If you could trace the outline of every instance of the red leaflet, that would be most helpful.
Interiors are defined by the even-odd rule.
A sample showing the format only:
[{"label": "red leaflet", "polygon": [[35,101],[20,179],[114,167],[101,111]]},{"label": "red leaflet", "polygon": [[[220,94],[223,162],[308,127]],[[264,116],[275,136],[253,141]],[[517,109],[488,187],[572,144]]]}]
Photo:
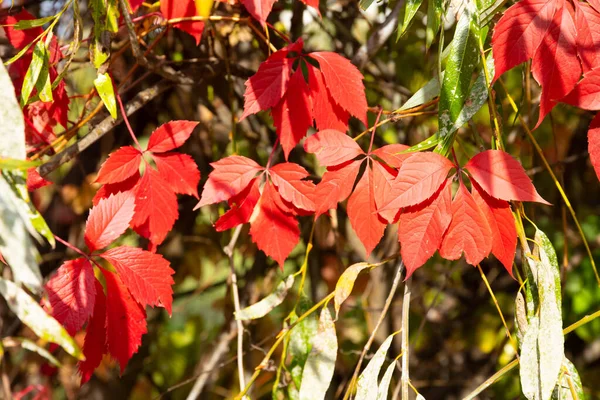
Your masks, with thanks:
[{"label": "red leaflet", "polygon": [[588,150],[590,155],[590,159],[593,167],[599,180],[600,180],[600,114],[597,114],[595,118],[591,122],[588,133]]},{"label": "red leaflet", "polygon": [[91,209],[87,220],[84,238],[90,252],[106,247],[125,232],[134,214],[135,200],[131,192],[123,192],[111,196],[105,199],[100,200],[97,206]]},{"label": "red leaflet", "polygon": [[347,209],[349,219],[354,230],[365,247],[367,258],[372,251],[379,242],[385,230],[386,223],[377,213],[377,209],[374,196],[373,173],[367,164],[367,168],[358,183],[354,191],[348,200]]},{"label": "red leaflet", "polygon": [[261,23],[261,25],[266,26],[266,20],[272,9],[273,5],[277,0],[240,0],[244,6],[253,17]]},{"label": "red leaflet", "polygon": [[403,161],[412,155],[412,153],[401,153],[409,148],[409,146],[401,144],[393,144],[384,146],[373,151],[371,154],[376,156],[382,160],[386,163],[391,167],[396,168],[400,168]]},{"label": "red leaflet", "polygon": [[152,157],[155,163],[160,176],[168,183],[175,193],[191,195],[198,198],[197,186],[200,180],[200,173],[194,161],[190,155],[174,152],[173,153],[153,154]]},{"label": "red leaflet", "polygon": [[531,181],[518,161],[509,154],[499,150],[487,150],[476,155],[464,166],[469,172],[478,185],[488,194],[497,199],[508,201],[526,201],[537,202],[550,205],[537,192]]},{"label": "red leaflet", "polygon": [[28,191],[32,192],[38,189],[46,186],[52,184],[52,182],[47,180],[40,175],[35,167],[27,169],[27,176],[26,183]]},{"label": "red leaflet", "polygon": [[308,79],[310,90],[310,96],[312,100],[312,112],[315,122],[316,128],[320,131],[331,129],[344,132],[348,130],[348,125],[349,113],[346,111],[333,100],[325,82],[322,72],[318,69],[307,63],[308,75]]},{"label": "red leaflet", "polygon": [[90,379],[95,369],[99,365],[102,360],[103,356],[107,351],[106,334],[106,298],[103,287],[98,281],[94,279],[94,284],[96,295],[93,313],[87,327],[83,349],[83,353],[86,359],[78,364],[79,369],[81,376],[81,383],[84,384]]},{"label": "red leaflet", "polygon": [[473,183],[472,195],[476,203],[486,218],[492,234],[492,246],[491,251],[513,277],[512,266],[515,255],[517,243],[517,235],[514,218],[508,202],[495,199],[487,195],[483,190]]},{"label": "red leaflet", "polygon": [[272,108],[271,112],[274,124],[279,134],[280,140],[286,159],[291,151],[300,141],[305,136],[307,129],[313,125],[312,106],[309,88],[304,79],[301,68],[298,68],[290,79],[286,93],[278,104]]},{"label": "red leaflet", "polygon": [[574,3],[576,8],[575,13],[577,33],[577,48],[583,69],[583,72],[586,73],[596,67],[600,67],[600,31],[598,28],[600,25],[600,13],[587,4],[577,1]]},{"label": "red leaflet", "polygon": [[[394,181],[397,175],[397,170],[393,169],[385,164],[378,162],[373,162],[372,166],[373,170],[373,175],[374,195],[377,200],[388,198],[393,189]],[[380,215],[384,220],[395,221],[397,214],[397,210],[388,210],[380,213]]]},{"label": "red leaflet", "polygon": [[309,174],[305,169],[297,164],[291,163],[282,163],[276,165],[269,169],[269,175],[273,183],[276,187],[281,197],[288,202],[294,207],[310,212],[315,210],[314,196],[315,186],[313,182],[304,180]]},{"label": "red leaflet", "polygon": [[57,270],[57,274],[50,279],[45,288],[48,293],[50,303],[52,307],[52,316],[63,325],[69,334],[73,336],[85,323],[92,314],[94,307],[96,292],[94,283],[95,279],[92,266],[89,261],[83,258],[78,258],[73,260],[67,261]]},{"label": "red leaflet", "polygon": [[110,154],[107,160],[102,164],[95,182],[102,184],[120,182],[132,176],[137,172],[139,172],[139,168],[142,157],[142,155],[140,151],[131,146],[124,146]]},{"label": "red leaflet", "polygon": [[204,187],[201,198],[194,210],[208,204],[212,204],[227,200],[243,191],[259,172],[265,169],[251,159],[241,156],[230,156],[210,164],[214,169],[209,175],[208,179]]},{"label": "red leaflet", "polygon": [[27,20],[33,20],[37,18],[30,13],[26,9],[22,8],[20,12],[10,15],[10,14],[0,17],[0,23],[3,27],[9,42],[14,48],[20,50],[36,40],[38,36],[43,33],[43,29],[40,27],[36,27],[29,29],[14,29],[13,25],[20,21]]},{"label": "red leaflet", "polygon": [[268,183],[264,186],[262,195],[259,203],[260,211],[255,220],[251,223],[250,234],[259,249],[272,258],[283,268],[285,260],[298,242],[300,233],[297,222],[293,215],[282,210],[277,204],[279,195],[274,187]]},{"label": "red leaflet", "polygon": [[466,187],[461,183],[452,203],[452,220],[442,241],[439,252],[442,257],[449,260],[456,260],[460,258],[464,251],[466,262],[472,265],[477,265],[490,253],[492,245],[492,234],[485,217]]},{"label": "red leaflet", "polygon": [[137,248],[125,246],[121,246],[109,250],[99,255],[114,266],[120,277],[123,282],[135,299],[142,305],[157,306],[164,307],[171,315],[171,308],[173,291],[171,286],[175,283],[171,276],[175,273],[169,266],[169,262],[160,255]]},{"label": "red leaflet", "polygon": [[139,181],[141,177],[138,171],[134,175],[121,182],[103,185],[96,193],[91,203],[95,206],[99,203],[99,201],[110,196],[110,195],[122,192],[126,192],[130,191],[135,194],[135,188]]},{"label": "red leaflet", "polygon": [[354,140],[344,133],[331,129],[323,130],[311,136],[305,141],[304,148],[306,152],[314,154],[321,165],[326,166],[331,166],[338,165],[356,158],[357,156],[366,154]]},{"label": "red leaflet", "polygon": [[534,53],[544,37],[550,25],[557,7],[557,2],[553,0],[521,0],[508,9],[495,26],[492,38],[492,46],[495,62],[495,72],[494,81],[507,71],[533,57]]},{"label": "red leaflet", "polygon": [[137,351],[141,343],[141,336],[147,332],[146,323],[146,313],[142,306],[135,301],[128,290],[117,275],[107,270],[101,270],[106,280],[107,293],[106,304],[106,317],[107,347],[110,354],[120,365],[122,374],[128,361]]},{"label": "red leaflet", "polygon": [[178,120],[165,123],[155,130],[150,137],[148,144],[147,151],[154,153],[162,153],[173,150],[181,146],[188,140],[198,123],[199,122],[194,121]]},{"label": "red leaflet", "polygon": [[[189,17],[193,17],[197,15],[197,11],[193,0],[162,0],[160,3],[160,12],[168,19]],[[184,21],[176,24],[173,26],[192,35],[195,39],[197,44],[199,44],[204,27],[204,22],[200,21]]]},{"label": "red leaflet", "polygon": [[557,101],[571,91],[581,76],[581,68],[577,53],[576,38],[577,34],[574,22],[574,12],[568,0],[561,9],[557,11],[551,25],[535,53],[532,63],[532,72],[535,79],[542,87],[539,116],[536,128],[540,125],[544,118],[556,104]]},{"label": "red leaflet", "polygon": [[315,218],[331,209],[337,208],[337,203],[345,200],[351,194],[361,166],[365,160],[357,160],[336,166],[328,168],[321,181],[316,187],[315,192],[315,204],[316,202]]},{"label": "red leaflet", "polygon": [[[427,152],[423,153],[415,153],[403,161],[397,176],[393,183],[392,189],[386,198],[380,199],[379,208],[380,214],[390,223],[393,218],[401,208],[418,204],[427,200],[434,194],[445,180],[449,172],[454,166],[448,159],[432,152]],[[388,211],[382,214],[381,211]]]},{"label": "red leaflet", "polygon": [[444,234],[452,219],[452,203],[451,180],[446,180],[439,192],[434,195],[431,199],[423,203],[404,210],[400,216],[398,234],[401,245],[401,255],[407,270],[407,279],[418,268],[422,266],[440,247]]},{"label": "red leaflet", "polygon": [[600,110],[600,67],[588,72],[584,77],[566,97],[561,100],[562,102],[573,105],[586,110]]},{"label": "red leaflet", "polygon": [[330,52],[316,52],[310,54],[310,57],[318,61],[320,69],[323,75],[325,83],[332,97],[338,105],[350,114],[355,116],[366,126],[368,125],[366,112],[367,108],[366,98],[364,94],[363,76],[358,69],[345,58],[336,53]]},{"label": "red leaflet", "polygon": [[218,219],[214,226],[217,232],[221,232],[242,224],[249,222],[255,207],[260,197],[259,185],[260,181],[259,179],[254,179],[243,191],[229,200],[230,209]]},{"label": "red leaflet", "polygon": [[137,232],[148,239],[155,244],[161,244],[178,217],[177,199],[175,194],[169,186],[168,182],[164,180],[158,172],[151,168],[147,168],[139,183],[136,194],[135,207],[135,214],[131,222],[132,227],[137,228],[144,226],[147,222],[149,231],[136,229]]}]

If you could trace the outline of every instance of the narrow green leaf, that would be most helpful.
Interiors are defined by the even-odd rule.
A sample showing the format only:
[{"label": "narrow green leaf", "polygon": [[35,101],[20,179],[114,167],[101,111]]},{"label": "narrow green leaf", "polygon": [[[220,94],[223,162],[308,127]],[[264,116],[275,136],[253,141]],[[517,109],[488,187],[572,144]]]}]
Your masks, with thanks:
[{"label": "narrow green leaf", "polygon": [[44,47],[44,56],[43,60],[42,69],[37,80],[35,84],[38,94],[38,98],[43,102],[50,102],[53,100],[51,79],[49,73],[49,53],[46,47]]},{"label": "narrow green leaf", "polygon": [[539,312],[530,320],[523,339],[520,362],[520,371],[522,390],[526,398],[530,400],[549,400],[558,380],[564,356],[564,339],[562,331],[561,293],[560,284],[560,272],[555,251],[547,236],[542,231],[537,230],[535,236],[536,245],[533,255],[528,255],[527,259],[531,277],[533,277],[534,289],[537,293]]},{"label": "narrow green leaf", "polygon": [[18,339],[22,348],[36,353],[47,360],[52,364],[58,367],[61,367],[61,363],[48,351],[30,340],[26,339]]},{"label": "narrow green leaf", "polygon": [[111,116],[115,119],[117,118],[117,111],[115,94],[113,85],[112,80],[107,72],[103,74],[99,74],[95,80],[94,79],[94,84],[105,106],[108,110]]},{"label": "narrow green leaf", "polygon": [[290,275],[276,287],[275,291],[256,303],[241,310],[235,315],[237,320],[248,320],[261,318],[283,302],[289,290],[294,285],[294,276]]},{"label": "narrow green leaf", "polygon": [[16,54],[14,56],[4,63],[5,67],[13,63],[17,60],[21,58],[30,48],[32,46],[36,43],[35,41],[31,41],[23,48]]},{"label": "narrow green leaf", "polygon": [[571,361],[565,357],[563,360],[561,374],[561,378],[554,390],[552,394],[552,400],[584,400],[586,399],[579,373]]},{"label": "narrow green leaf", "polygon": [[351,293],[354,286],[355,281],[361,271],[369,267],[371,265],[365,262],[361,262],[352,265],[347,268],[343,273],[339,279],[336,284],[334,302],[334,307],[336,314],[336,320],[337,320],[339,313],[340,308],[343,302],[348,298]]},{"label": "narrow green leaf", "polygon": [[37,335],[44,340],[60,345],[66,351],[73,356],[79,359],[84,359],[83,354],[74,340],[66,331],[61,324],[45,312],[34,299],[12,282],[4,279],[0,278],[0,293],[5,299],[12,312]]},{"label": "narrow green leaf", "polygon": [[401,26],[399,30],[399,36],[402,36],[406,31],[408,27],[412,21],[418,10],[422,4],[423,0],[407,0],[405,5],[404,16]]},{"label": "narrow green leaf", "polygon": [[19,170],[26,171],[27,169],[41,165],[41,161],[32,161],[24,160],[9,158],[0,158],[0,169],[5,170]]},{"label": "narrow green leaf", "polygon": [[437,34],[440,29],[441,23],[441,17],[443,13],[443,0],[428,0],[427,24],[426,27],[426,49],[430,48]]},{"label": "narrow green leaf", "polygon": [[439,132],[444,141],[438,153],[446,156],[452,146],[454,136],[451,131],[465,103],[471,81],[472,75],[479,62],[479,29],[475,12],[471,10],[469,3],[457,24],[448,61],[447,61],[440,94],[439,109]]},{"label": "narrow green leaf", "polygon": [[[317,319],[314,313],[309,315],[294,327],[290,334],[290,338],[288,346],[288,353],[291,359],[291,362],[288,368],[294,384],[289,384],[287,388],[288,397],[291,399],[299,399],[299,390],[302,380],[302,375],[305,364],[312,347],[312,340],[317,334]],[[312,307],[312,302],[303,294],[299,300],[297,308],[297,313],[301,315],[308,311]],[[298,317],[295,312],[290,319],[290,323],[295,323]]]},{"label": "narrow green leaf", "polygon": [[378,395],[378,377],[382,366],[386,358],[387,353],[391,345],[395,332],[386,338],[361,374],[358,379],[357,391],[355,400],[376,400]]},{"label": "narrow green leaf", "polygon": [[21,20],[14,24],[13,28],[17,30],[22,30],[29,29],[42,26],[49,22],[50,22],[56,18],[56,15],[52,15],[52,16],[30,20]]},{"label": "narrow green leaf", "polygon": [[36,84],[44,66],[44,61],[47,57],[47,54],[45,44],[41,40],[36,43],[33,52],[31,62],[24,79],[21,91],[21,105],[26,105],[27,104],[32,91]]},{"label": "narrow green leaf", "polygon": [[399,110],[407,110],[419,106],[432,100],[440,94],[440,87],[439,80],[436,76],[428,82],[420,89],[411,96],[403,105]]},{"label": "narrow green leaf", "polygon": [[388,366],[380,383],[379,384],[377,392],[377,396],[376,400],[387,400],[388,398],[389,387],[395,370],[396,365],[396,361],[392,361]]},{"label": "narrow green leaf", "polygon": [[322,310],[319,319],[317,333],[312,342],[312,347],[305,364],[299,396],[299,400],[320,400],[324,398],[334,373],[338,347],[335,324],[326,305]]}]

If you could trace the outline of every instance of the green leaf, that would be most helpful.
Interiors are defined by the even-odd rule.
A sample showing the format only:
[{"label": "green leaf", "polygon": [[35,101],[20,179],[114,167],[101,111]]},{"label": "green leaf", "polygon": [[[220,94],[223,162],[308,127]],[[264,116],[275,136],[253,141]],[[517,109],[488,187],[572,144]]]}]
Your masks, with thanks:
[{"label": "green leaf", "polygon": [[404,13],[404,17],[401,26],[399,30],[399,37],[403,35],[406,31],[411,22],[422,4],[423,0],[407,0],[405,7]]},{"label": "green leaf", "polygon": [[61,363],[48,351],[30,340],[26,339],[16,339],[20,342],[20,346],[24,349],[35,352],[36,353],[47,360],[52,364],[58,367],[61,367]]},{"label": "green leaf", "polygon": [[529,321],[522,343],[520,363],[520,374],[523,393],[528,400],[549,400],[558,380],[564,356],[564,339],[562,329],[562,324],[560,272],[555,251],[547,236],[542,231],[537,230],[535,236],[536,245],[533,255],[527,255],[528,274],[533,280],[532,288],[537,294],[537,308],[536,313]]},{"label": "green leaf", "polygon": [[371,266],[370,264],[365,262],[361,262],[352,265],[347,268],[343,273],[339,279],[336,284],[334,302],[334,306],[336,314],[336,320],[338,319],[339,311],[342,304],[350,295],[354,286],[355,281],[361,271]]},{"label": "green leaf", "polygon": [[49,73],[49,53],[46,47],[44,47],[44,57],[43,62],[42,69],[37,80],[35,84],[38,94],[38,98],[43,102],[51,102],[53,99],[52,89],[52,85]]},{"label": "green leaf", "polygon": [[395,332],[387,337],[376,352],[375,354],[359,377],[357,391],[355,400],[375,400],[378,395],[378,377],[382,366],[386,358],[387,353],[390,347],[395,334]]},{"label": "green leaf", "polygon": [[317,332],[312,341],[312,347],[305,364],[299,396],[300,400],[319,400],[324,398],[334,373],[338,347],[335,324],[326,305],[321,312],[318,324]]},{"label": "green leaf", "polygon": [[366,10],[370,7],[374,0],[360,0],[360,1],[359,5],[361,9]]},{"label": "green leaf", "polygon": [[261,318],[283,302],[289,290],[294,285],[294,276],[290,275],[276,287],[275,291],[256,303],[237,312],[235,316],[237,320],[248,320]]},{"label": "green leaf", "polygon": [[52,16],[30,20],[21,20],[14,24],[13,28],[17,30],[22,30],[29,29],[42,26],[49,22],[50,22],[56,18],[56,15],[52,15]]},{"label": "green leaf", "polygon": [[388,399],[389,388],[393,374],[395,370],[396,365],[396,361],[394,359],[388,366],[380,383],[379,384],[377,392],[377,396],[376,400],[384,400]]},{"label": "green leaf", "polygon": [[26,171],[27,169],[41,165],[41,161],[32,161],[24,160],[9,158],[0,158],[0,169],[5,170],[17,170]]},{"label": "green leaf", "polygon": [[552,400],[585,400],[586,398],[579,373],[571,361],[564,357],[562,365],[560,379],[552,394]]},{"label": "green leaf", "polygon": [[105,106],[108,110],[111,116],[115,119],[117,118],[117,111],[115,94],[113,84],[111,79],[108,73],[99,74],[95,80],[94,79],[94,84]]},{"label": "green leaf", "polygon": [[[312,339],[317,335],[317,319],[314,313],[309,315],[294,327],[290,334],[290,339],[288,345],[288,353],[291,359],[289,370],[294,384],[289,384],[287,390],[289,399],[299,399],[299,389],[301,385],[303,370],[308,356],[312,347]],[[297,308],[297,313],[301,315],[308,311],[312,305],[311,301],[304,295],[301,295]],[[290,319],[290,323],[295,323],[298,318],[297,314],[293,313]]]},{"label": "green leaf", "polygon": [[42,339],[59,345],[66,351],[73,356],[79,359],[84,359],[83,354],[74,340],[66,331],[61,324],[45,312],[34,299],[12,282],[4,279],[0,278],[0,293],[5,299],[12,312],[37,335]]},{"label": "green leaf", "polygon": [[439,132],[443,142],[438,152],[443,155],[447,155],[453,144],[454,136],[451,131],[465,103],[471,81],[472,75],[479,62],[479,38],[480,32],[475,12],[471,10],[469,3],[457,24],[448,61],[447,61],[440,94],[439,109]]},{"label": "green leaf", "polygon": [[26,105],[33,90],[41,74],[48,56],[44,42],[40,40],[35,45],[32,56],[32,60],[27,71],[22,85],[21,94],[21,104]]},{"label": "green leaf", "polygon": [[440,29],[441,23],[441,17],[443,13],[443,0],[428,0],[427,22],[426,29],[426,49],[429,49],[435,38],[437,34]]},{"label": "green leaf", "polygon": [[440,86],[438,78],[434,77],[421,88],[410,97],[403,105],[399,110],[405,110],[413,108],[419,106],[432,100],[440,94]]}]

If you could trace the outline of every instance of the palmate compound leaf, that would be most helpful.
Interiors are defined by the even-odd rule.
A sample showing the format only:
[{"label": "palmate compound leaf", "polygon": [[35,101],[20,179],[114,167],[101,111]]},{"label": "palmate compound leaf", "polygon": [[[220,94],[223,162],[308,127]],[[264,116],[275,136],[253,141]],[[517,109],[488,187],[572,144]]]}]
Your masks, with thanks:
[{"label": "palmate compound leaf", "polygon": [[464,252],[466,262],[472,265],[476,265],[482,261],[490,252],[492,247],[492,234],[486,218],[469,192],[464,184],[461,182],[452,202],[452,219],[440,247],[439,252],[442,257],[448,260],[458,260]]},{"label": "palmate compound leaf", "polygon": [[58,269],[56,274],[48,282],[45,287],[52,310],[52,316],[65,327],[68,333],[72,336],[82,328],[92,314],[94,307],[96,296],[95,278],[93,268],[89,260],[82,258],[66,261]]},{"label": "palmate compound leaf", "polygon": [[86,359],[79,362],[78,367],[81,377],[81,383],[84,384],[90,379],[94,371],[100,364],[104,355],[107,351],[106,328],[106,297],[102,286],[99,281],[94,280],[96,296],[92,315],[87,326],[85,340],[84,338],[83,353]]},{"label": "palmate compound leaf", "polygon": [[[194,0],[162,0],[160,3],[160,10],[164,17],[169,19],[189,17],[193,17],[197,15],[197,12]],[[204,28],[204,21],[183,21],[174,25],[174,27],[186,32],[193,36],[195,39],[197,44],[199,44]]]},{"label": "palmate compound leaf", "polygon": [[133,247],[123,246],[110,249],[99,255],[112,265],[118,273],[122,281],[136,301],[143,305],[164,307],[171,315],[171,309],[173,293],[172,286],[175,283],[171,276],[175,273],[170,267],[170,263],[159,254],[154,253]]},{"label": "palmate compound leaf", "polygon": [[480,153],[471,158],[464,168],[468,170],[473,180],[489,195],[497,199],[508,201],[522,201],[537,202],[549,205],[538,193],[520,163],[509,154],[500,150],[488,150]]},{"label": "palmate compound leaf", "polygon": [[87,220],[84,238],[90,252],[106,247],[124,233],[128,227],[134,214],[135,202],[135,198],[131,192],[122,192],[110,196],[99,201],[98,205],[91,209]]}]

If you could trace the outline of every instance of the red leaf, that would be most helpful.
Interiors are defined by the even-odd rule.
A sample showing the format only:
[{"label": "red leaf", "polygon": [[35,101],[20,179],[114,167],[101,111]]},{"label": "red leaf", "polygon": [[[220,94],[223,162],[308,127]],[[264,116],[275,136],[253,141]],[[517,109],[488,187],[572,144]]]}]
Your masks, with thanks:
[{"label": "red leaf", "polygon": [[244,107],[244,111],[239,121],[244,119],[248,116],[262,110],[266,110],[276,105],[281,100],[287,89],[293,64],[294,58],[288,58],[289,51],[301,51],[303,44],[301,40],[289,46],[274,53],[265,61],[260,65],[256,73],[245,82],[246,90],[244,96],[245,100]]},{"label": "red leaf", "polygon": [[313,125],[312,110],[309,88],[304,79],[301,68],[298,68],[290,79],[286,93],[278,104],[272,108],[271,114],[272,114],[274,125],[280,138],[280,142],[283,149],[286,161],[290,152],[300,141],[305,136],[307,131]]},{"label": "red leaf", "polygon": [[190,155],[175,152],[170,153],[154,154],[152,157],[161,176],[176,193],[191,195],[198,198],[197,186],[200,180],[200,173],[196,164]]},{"label": "red leaf", "polygon": [[314,154],[321,165],[326,166],[332,166],[341,164],[351,160],[360,155],[366,154],[355,141],[345,133],[335,130],[330,129],[323,130],[311,136],[305,141],[304,148],[306,152]]},{"label": "red leaf", "polygon": [[123,181],[139,172],[140,163],[142,159],[142,155],[140,151],[131,146],[124,146],[111,153],[106,161],[102,164],[95,182],[102,184],[106,184],[115,183]]},{"label": "red leaf", "polygon": [[313,181],[303,180],[310,175],[304,168],[297,164],[291,163],[282,163],[274,166],[269,169],[269,174],[273,183],[276,187],[281,197],[295,207],[307,211],[315,211],[314,195],[315,187]]},{"label": "red leaf", "polygon": [[120,365],[121,372],[122,374],[130,358],[137,352],[141,344],[141,336],[147,332],[146,323],[146,314],[144,308],[134,300],[130,293],[117,275],[107,270],[101,270],[106,280],[107,294],[106,315],[107,347],[110,354]]},{"label": "red leaf", "polygon": [[416,205],[429,199],[439,188],[446,179],[449,172],[454,166],[447,158],[432,152],[425,152],[423,153],[413,153],[403,162],[396,178],[392,190],[386,199],[376,199],[382,203],[379,206],[379,212],[383,211],[390,210],[390,214],[386,214],[386,219],[390,222],[389,215],[395,215],[401,208]]},{"label": "red leaf", "polygon": [[198,123],[194,121],[176,120],[163,124],[152,133],[149,139],[147,150],[156,153],[161,153],[170,151],[184,144],[188,139]]},{"label": "red leaf", "polygon": [[[397,175],[397,171],[388,166],[377,161],[373,161],[373,177],[374,193],[375,199],[384,199],[389,197],[393,189],[394,181]],[[385,220],[391,223],[395,221],[398,214],[398,210],[393,210],[379,211],[379,215]]]},{"label": "red leaf", "polygon": [[8,40],[15,49],[20,50],[36,40],[36,38],[42,34],[44,30],[40,27],[37,27],[29,29],[22,29],[24,30],[15,29],[13,25],[20,21],[37,19],[33,15],[23,8],[21,11],[12,15],[6,15],[0,18],[0,23],[3,27]]},{"label": "red leaf", "polygon": [[249,222],[256,205],[260,197],[259,184],[259,179],[254,179],[243,191],[229,200],[230,209],[218,219],[214,226],[217,232],[221,232],[242,224]]},{"label": "red leaf", "polygon": [[351,194],[361,166],[364,160],[352,161],[342,165],[331,167],[325,172],[321,181],[316,187],[315,192],[315,202],[316,204],[315,217],[317,217],[331,209],[337,208],[337,203],[346,199]]},{"label": "red leaf", "polygon": [[143,305],[164,307],[171,315],[173,294],[172,287],[174,281],[171,277],[174,273],[168,261],[164,259],[161,255],[143,250],[139,248],[123,246],[110,249],[99,256],[105,259],[114,266],[124,284],[136,300],[138,302]]},{"label": "red leaf", "polygon": [[478,185],[489,195],[497,199],[508,201],[528,201],[537,202],[549,205],[538,193],[520,163],[509,154],[500,150],[487,150],[476,155],[464,166],[469,172]]},{"label": "red leaf", "polygon": [[562,102],[573,105],[586,110],[600,110],[600,66],[588,72],[583,78],[567,96],[561,100]]},{"label": "red leaf", "polygon": [[94,285],[96,294],[95,298],[95,302],[92,315],[87,327],[83,349],[83,353],[86,359],[78,364],[80,375],[81,373],[81,385],[85,384],[91,377],[94,371],[101,363],[103,356],[107,352],[106,333],[106,298],[102,285],[94,278]]},{"label": "red leaf", "polygon": [[466,262],[472,265],[477,265],[490,253],[492,245],[492,234],[485,217],[466,187],[461,183],[452,203],[452,220],[442,241],[439,252],[442,257],[449,260],[458,260],[464,251]]},{"label": "red leaf", "polygon": [[122,192],[99,201],[98,205],[91,209],[87,220],[84,238],[90,252],[106,247],[124,233],[128,227],[134,215],[135,203],[135,199],[131,192]]},{"label": "red leaf", "polygon": [[368,125],[366,112],[367,108],[367,103],[364,86],[362,81],[363,77],[359,71],[350,61],[336,53],[330,52],[314,52],[309,55],[318,61],[326,85],[332,97],[338,105],[361,121],[366,126]]},{"label": "red leaf", "polygon": [[[182,18],[187,17],[193,17],[197,15],[197,10],[193,0],[162,0],[160,3],[160,10],[166,19]],[[185,22],[180,22],[174,25],[174,27],[186,32],[193,36],[199,45],[204,27],[204,22],[200,21],[183,21]]]},{"label": "red leaf", "polygon": [[595,118],[591,122],[588,133],[588,150],[590,155],[590,159],[593,167],[599,180],[600,180],[600,114],[597,114]]},{"label": "red leaf", "polygon": [[266,20],[272,9],[273,5],[277,0],[240,0],[244,6],[253,17],[260,22],[261,25],[266,26]]},{"label": "red leaf", "polygon": [[351,224],[359,239],[365,247],[367,258],[382,238],[387,223],[377,214],[377,209],[374,196],[373,173],[368,165],[362,177],[359,181],[354,191],[348,200],[347,209],[349,219]]},{"label": "red leaf", "polygon": [[274,187],[268,183],[264,186],[262,195],[259,203],[260,211],[255,220],[251,222],[250,234],[259,249],[272,258],[283,268],[284,263],[286,258],[296,245],[299,240],[300,233],[297,222],[292,215],[283,211],[277,206],[276,202],[279,195]]},{"label": "red leaf", "polygon": [[63,263],[56,273],[45,286],[52,309],[52,314],[55,319],[63,325],[69,334],[73,336],[85,323],[92,314],[94,307],[96,292],[94,284],[95,279],[93,268],[89,261],[83,258],[78,258]]},{"label": "red leaf", "polygon": [[137,11],[138,8],[143,4],[143,0],[129,0],[130,5],[133,12]]},{"label": "red leaf", "polygon": [[307,63],[309,87],[310,87],[310,95],[312,102],[312,112],[316,125],[317,129],[321,131],[329,129],[346,132],[348,128],[349,113],[336,103],[327,89],[323,75],[320,70]]},{"label": "red leaf", "polygon": [[426,202],[406,209],[400,214],[398,233],[401,246],[401,255],[407,269],[407,278],[430,258],[441,245],[444,234],[452,219],[452,201],[451,180],[446,180],[439,192]]},{"label": "red leaf", "polygon": [[551,0],[521,0],[507,10],[495,26],[492,38],[492,46],[495,62],[495,75],[493,81],[497,80],[503,73],[533,57],[535,52],[545,35],[551,23],[557,7],[557,1]]},{"label": "red leaf", "polygon": [[373,151],[372,154],[376,156],[382,160],[390,166],[394,168],[400,168],[403,161],[409,157],[414,153],[401,153],[405,150],[409,148],[409,146],[401,144],[393,144],[384,146]]},{"label": "red leaf", "polygon": [[112,194],[123,192],[132,192],[135,196],[135,189],[141,177],[138,171],[129,178],[121,182],[116,183],[112,184],[106,184],[100,187],[100,188],[96,193],[91,203],[95,206],[99,203],[100,200],[108,197]]},{"label": "red leaf", "polygon": [[491,197],[475,184],[473,184],[472,194],[476,204],[483,213],[489,225],[492,235],[492,246],[491,251],[504,266],[511,276],[513,276],[512,269],[513,261],[515,256],[517,243],[517,234],[514,217],[511,211],[509,203],[505,201],[495,199]]},{"label": "red leaf", "polygon": [[212,204],[227,200],[243,191],[259,172],[265,169],[251,159],[241,156],[230,156],[210,164],[214,169],[209,175],[207,182],[205,183],[201,198],[195,209],[208,204]]},{"label": "red leaf", "polygon": [[38,189],[52,184],[52,182],[47,180],[40,175],[35,167],[27,169],[27,178],[26,183],[28,191],[32,192]]},{"label": "red leaf", "polygon": [[581,68],[577,53],[576,38],[577,34],[573,18],[573,9],[569,2],[565,2],[563,7],[555,13],[554,19],[548,31],[535,53],[532,63],[532,72],[535,79],[542,87],[542,93],[540,101],[540,109],[538,121],[536,127],[540,125],[544,118],[556,104],[558,100],[568,94],[575,86],[581,75]]},{"label": "red leaf", "polygon": [[598,28],[600,25],[600,13],[585,3],[578,1],[574,3],[576,7],[576,17],[575,23],[577,31],[577,49],[583,68],[583,72],[586,73],[596,67],[600,67],[600,31]]},{"label": "red leaf", "polygon": [[149,232],[145,235],[153,244],[158,245],[163,242],[167,234],[171,229],[178,216],[178,208],[176,194],[169,188],[169,184],[153,169],[148,167],[145,172],[139,183],[136,195],[135,206],[135,214],[131,222],[132,227],[142,227],[147,220]]}]

